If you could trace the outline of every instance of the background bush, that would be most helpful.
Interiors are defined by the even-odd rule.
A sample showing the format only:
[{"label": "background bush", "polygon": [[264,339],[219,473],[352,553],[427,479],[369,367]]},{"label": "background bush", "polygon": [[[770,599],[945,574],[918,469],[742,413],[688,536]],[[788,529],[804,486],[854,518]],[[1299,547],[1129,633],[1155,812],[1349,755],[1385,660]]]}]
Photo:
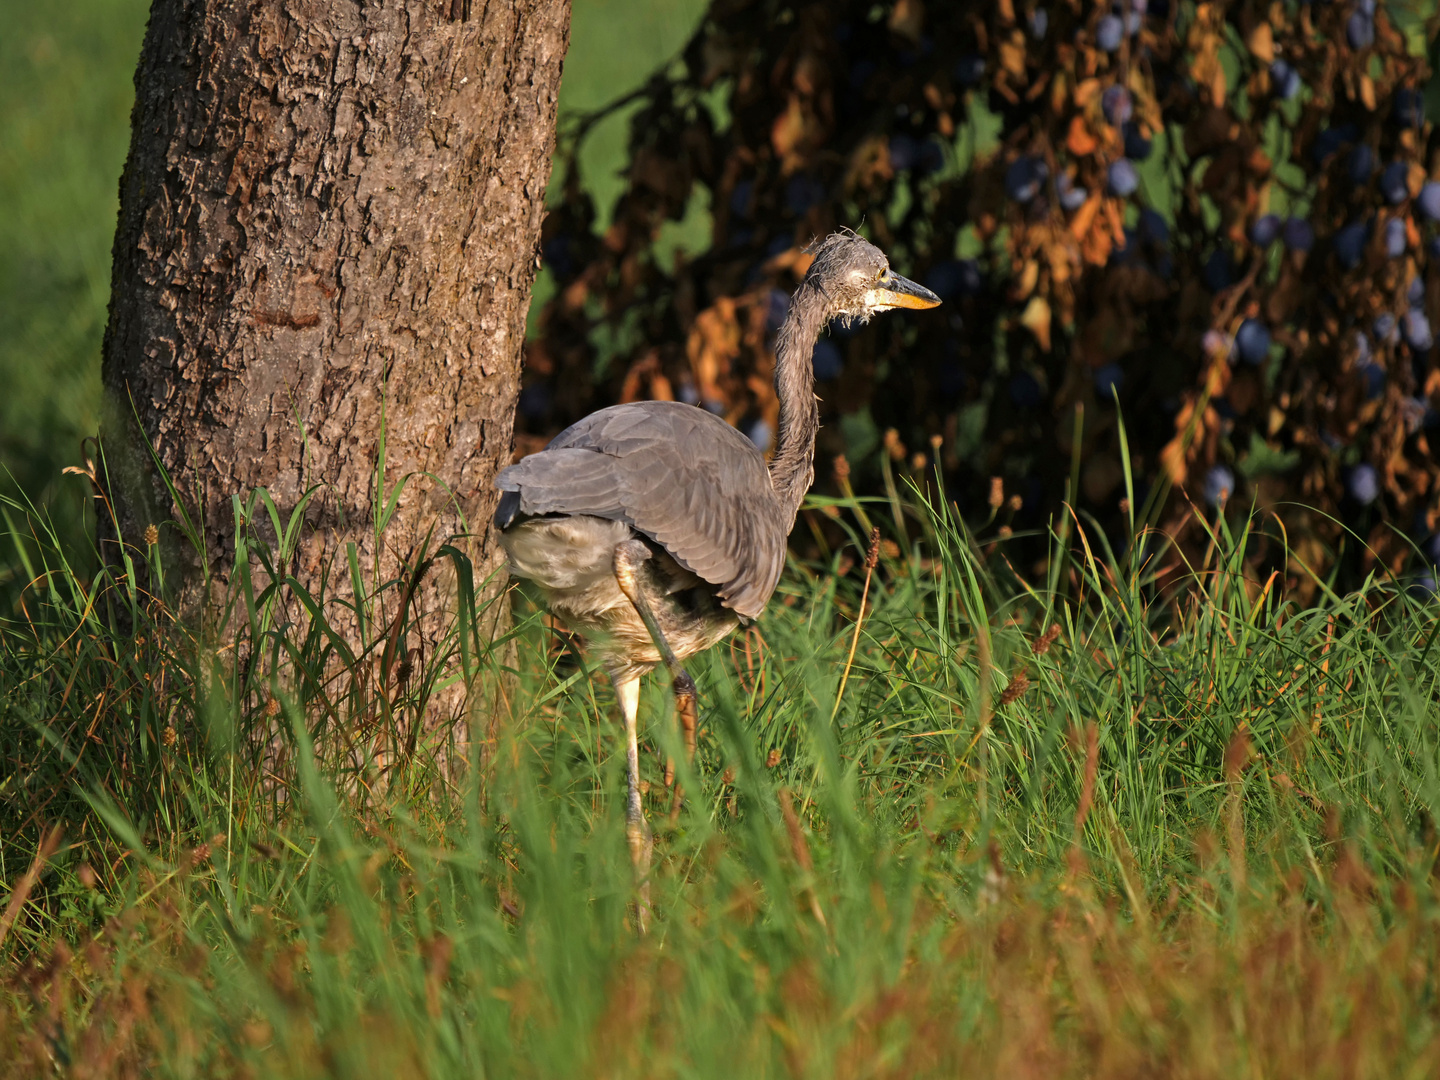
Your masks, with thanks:
[{"label": "background bush", "polygon": [[[903,315],[822,341],[815,354],[825,419],[819,461],[847,454],[860,490],[882,486],[881,447],[896,469],[924,477],[938,461],[961,508],[974,518],[999,501],[1007,525],[1044,526],[1067,498],[1120,539],[1125,512],[1115,396],[1128,423],[1138,501],[1181,542],[1173,559],[1203,543],[1186,504],[1255,503],[1281,514],[1297,557],[1355,579],[1377,566],[1397,571],[1435,533],[1440,379],[1434,363],[1440,175],[1430,114],[1436,98],[1426,44],[1435,38],[1434,3],[1001,2],[987,5],[717,0],[682,53],[635,96],[624,191],[611,207],[588,171],[556,174],[557,203],[545,227],[545,271],[521,410],[522,452],[597,406],[651,395],[702,402],[768,445],[779,411],[770,384],[773,338],[811,238],[843,225],[857,227],[948,302],[938,313]],[[583,151],[590,128],[571,123],[567,152]],[[1292,587],[1309,588],[1293,557],[1280,566]],[[1345,542],[1342,521],[1369,543]]]}]

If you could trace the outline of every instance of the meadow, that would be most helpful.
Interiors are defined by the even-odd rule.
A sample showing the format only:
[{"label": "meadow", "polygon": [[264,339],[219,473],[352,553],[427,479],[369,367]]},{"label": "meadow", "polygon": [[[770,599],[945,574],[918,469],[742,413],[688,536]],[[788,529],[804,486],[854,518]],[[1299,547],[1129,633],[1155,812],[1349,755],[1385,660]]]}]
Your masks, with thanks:
[{"label": "meadow", "polygon": [[[1026,583],[1007,562],[1001,521],[971,534],[937,491],[915,487],[889,504],[814,500],[804,513],[831,516],[851,538],[817,565],[794,564],[758,627],[697,665],[703,725],[694,769],[684,765],[664,684],[653,679],[643,703],[647,809],[657,833],[650,933],[639,935],[623,823],[623,757],[609,689],[521,594],[512,633],[488,646],[477,586],[456,554],[457,616],[452,633],[404,680],[385,647],[404,583],[371,582],[360,605],[363,647],[350,650],[325,620],[329,600],[249,585],[285,557],[249,535],[232,602],[233,648],[191,638],[128,579],[81,578],[38,522],[26,549],[33,584],[0,627],[0,875],[12,888],[0,922],[0,1075],[149,1076],[1016,1076],[1424,1076],[1440,1065],[1437,1001],[1437,623],[1433,606],[1384,579],[1303,610],[1283,598],[1284,564],[1262,578],[1245,556],[1279,543],[1262,518],[1205,519],[1212,540],[1204,561],[1176,572],[1171,553],[1142,527],[1120,552],[1079,524],[1056,535],[1050,580]],[[474,706],[468,768],[445,767],[440,744],[410,736],[427,702],[461,680]],[[676,758],[685,797],[672,817],[664,761]]]},{"label": "meadow", "polygon": [[[1134,512],[1109,536],[1081,513],[1051,520],[1046,563],[1018,562],[1034,545],[1004,509],[968,526],[933,478],[878,501],[813,497],[802,514],[820,557],[792,563],[758,626],[696,661],[703,725],[694,767],[685,765],[664,680],[652,679],[642,703],[648,814],[657,834],[650,933],[640,936],[624,832],[620,732],[610,688],[522,590],[506,594],[514,628],[491,643],[482,587],[457,551],[436,553],[456,587],[449,634],[403,675],[390,642],[404,583],[359,581],[351,612],[284,579],[289,523],[242,537],[224,639],[195,637],[137,583],[165,577],[154,545],[149,573],[96,574],[79,478],[61,476],[94,423],[115,200],[143,2],[12,6],[0,53],[0,378],[0,456],[13,475],[0,500],[0,1077],[406,1077],[1433,1076],[1440,1067],[1440,743],[1435,601],[1380,571],[1350,592],[1290,548],[1275,514],[1194,509],[1202,556],[1189,563]],[[572,116],[627,89],[675,51],[699,5],[578,3],[561,110]],[[623,157],[623,114],[592,134],[579,164],[599,190]],[[465,690],[471,707],[467,747],[422,731],[428,703]],[[262,492],[249,494],[245,521],[275,513]],[[336,616],[362,627],[358,648],[333,630]],[[672,817],[667,759],[685,794]]]}]

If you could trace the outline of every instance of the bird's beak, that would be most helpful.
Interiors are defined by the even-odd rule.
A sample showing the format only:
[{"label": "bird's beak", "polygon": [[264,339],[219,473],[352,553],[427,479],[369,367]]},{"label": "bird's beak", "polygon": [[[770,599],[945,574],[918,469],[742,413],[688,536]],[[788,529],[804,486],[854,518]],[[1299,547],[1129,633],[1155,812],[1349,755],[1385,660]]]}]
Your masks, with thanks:
[{"label": "bird's beak", "polygon": [[915,282],[892,272],[884,281],[884,285],[874,290],[876,300],[886,308],[928,309],[940,305],[942,301],[939,296]]}]

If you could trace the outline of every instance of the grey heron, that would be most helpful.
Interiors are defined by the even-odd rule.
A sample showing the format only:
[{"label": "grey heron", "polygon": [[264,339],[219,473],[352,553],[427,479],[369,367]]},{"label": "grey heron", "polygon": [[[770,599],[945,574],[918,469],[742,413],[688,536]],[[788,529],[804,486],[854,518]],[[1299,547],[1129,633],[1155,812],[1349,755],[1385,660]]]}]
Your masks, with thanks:
[{"label": "grey heron", "polygon": [[640,677],[664,662],[671,674],[688,755],[694,753],[696,686],[681,665],[761,613],[781,577],[789,531],[813,479],[813,458],[819,417],[811,359],[816,338],[831,320],[860,321],[895,308],[929,308],[941,303],[937,295],[890,270],[885,254],[852,231],[832,234],[810,249],[814,256],[776,338],[775,383],[780,409],[774,451],[768,466],[761,451],[735,428],[701,407],[655,400],[599,409],[562,432],[544,449],[499,472],[495,484],[503,493],[494,519],[512,574],[537,582],[553,614],[588,638],[612,681],[624,720],[627,761],[627,839],[636,873],[644,880],[653,843],[641,804],[637,736]]}]

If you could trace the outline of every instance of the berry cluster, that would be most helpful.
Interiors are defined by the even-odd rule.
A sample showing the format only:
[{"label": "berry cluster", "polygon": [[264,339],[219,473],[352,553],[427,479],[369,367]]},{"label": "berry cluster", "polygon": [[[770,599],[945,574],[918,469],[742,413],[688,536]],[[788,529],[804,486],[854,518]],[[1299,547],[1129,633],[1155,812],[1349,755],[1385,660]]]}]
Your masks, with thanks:
[{"label": "berry cluster", "polygon": [[[938,318],[898,318],[825,338],[814,360],[825,417],[820,460],[846,454],[858,488],[899,467],[928,478],[937,465],[960,508],[988,517],[990,478],[1004,479],[1008,522],[1044,526],[1066,494],[1119,536],[1124,475],[1119,436],[1123,417],[1137,500],[1153,494],[1162,524],[1182,537],[1191,506],[1272,506],[1291,530],[1333,553],[1345,546],[1336,519],[1367,533],[1367,554],[1397,568],[1440,527],[1440,469],[1429,449],[1440,398],[1432,325],[1440,298],[1440,157],[1427,111],[1426,28],[1403,11],[1360,2],[1252,5],[1135,0],[1080,4],[1010,0],[980,6],[846,1],[716,5],[669,74],[650,83],[632,120],[626,191],[601,216],[572,164],[556,173],[564,194],[546,222],[544,256],[551,292],[532,342],[521,437],[538,441],[590,408],[629,396],[674,396],[712,407],[763,444],[778,420],[768,381],[784,298],[805,266],[804,244],[840,225],[857,226],[948,302]],[[672,239],[709,207],[709,239],[686,248]],[[1069,491],[1074,447],[1080,447],[1080,490]]]}]

